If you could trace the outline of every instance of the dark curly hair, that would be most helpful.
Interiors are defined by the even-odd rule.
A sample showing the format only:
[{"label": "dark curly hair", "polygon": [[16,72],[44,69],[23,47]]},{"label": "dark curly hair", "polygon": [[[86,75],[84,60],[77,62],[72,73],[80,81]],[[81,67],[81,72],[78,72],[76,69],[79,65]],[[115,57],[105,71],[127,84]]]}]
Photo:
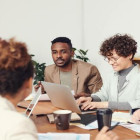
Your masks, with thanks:
[{"label": "dark curly hair", "polygon": [[136,52],[137,48],[137,42],[131,37],[126,34],[124,35],[122,35],[118,34],[108,39],[103,42],[100,48],[100,54],[104,56],[104,57],[109,56],[110,56],[113,54],[111,53],[114,49],[118,55],[121,56],[126,57],[132,54],[132,60]]},{"label": "dark curly hair", "polygon": [[67,43],[71,51],[72,49],[72,44],[70,39],[66,37],[59,37],[55,38],[55,39],[51,41],[52,45],[59,42],[63,43]]},{"label": "dark curly hair", "polygon": [[24,43],[19,42],[15,41],[13,38],[9,40],[4,40],[0,39],[0,95],[4,96],[7,95],[14,96],[22,86],[25,81],[32,77],[33,77],[33,66],[30,55],[28,54],[26,46]]}]

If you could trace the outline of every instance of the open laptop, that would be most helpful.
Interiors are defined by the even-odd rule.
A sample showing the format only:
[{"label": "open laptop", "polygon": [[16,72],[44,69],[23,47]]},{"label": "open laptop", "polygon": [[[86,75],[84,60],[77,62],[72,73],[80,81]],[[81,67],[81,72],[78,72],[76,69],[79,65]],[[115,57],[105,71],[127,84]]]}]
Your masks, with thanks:
[{"label": "open laptop", "polygon": [[82,111],[77,104],[73,95],[71,92],[70,88],[68,86],[64,85],[56,84],[54,83],[44,82],[43,81],[41,82],[44,87],[44,88],[48,95],[51,100],[52,104],[56,107],[64,109],[70,110],[79,114],[84,114],[96,112],[97,109],[87,110],[86,111],[84,110]]},{"label": "open laptop", "polygon": [[25,112],[25,115],[29,118],[31,116],[32,112],[34,109],[40,98],[42,93],[41,92],[41,88],[39,88],[37,92],[36,93],[36,94],[28,106]]}]

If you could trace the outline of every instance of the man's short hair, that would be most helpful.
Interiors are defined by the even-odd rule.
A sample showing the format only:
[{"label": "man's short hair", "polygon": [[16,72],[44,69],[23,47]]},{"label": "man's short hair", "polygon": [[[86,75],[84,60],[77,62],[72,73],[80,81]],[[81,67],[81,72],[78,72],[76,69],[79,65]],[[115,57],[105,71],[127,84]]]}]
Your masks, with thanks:
[{"label": "man's short hair", "polygon": [[72,49],[72,44],[70,39],[66,37],[59,37],[55,38],[55,39],[51,41],[52,45],[55,43],[61,42],[62,43],[67,43],[70,48],[71,51]]},{"label": "man's short hair", "polygon": [[110,56],[113,54],[111,53],[114,49],[118,55],[121,56],[126,57],[132,54],[133,55],[132,58],[132,60],[137,50],[137,42],[130,36],[126,34],[125,35],[117,34],[118,35],[113,35],[115,36],[111,37],[103,42],[100,48],[100,54],[106,57],[106,56]]}]

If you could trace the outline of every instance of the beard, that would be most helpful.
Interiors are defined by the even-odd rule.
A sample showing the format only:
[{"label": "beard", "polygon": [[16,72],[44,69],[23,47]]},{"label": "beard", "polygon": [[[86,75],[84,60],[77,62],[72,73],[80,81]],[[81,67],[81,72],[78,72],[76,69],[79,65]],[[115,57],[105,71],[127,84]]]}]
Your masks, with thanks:
[{"label": "beard", "polygon": [[[55,61],[56,66],[60,67],[64,67],[68,66],[71,62],[71,56],[70,58],[66,60],[59,58]],[[62,63],[58,63],[57,61],[62,61]]]}]

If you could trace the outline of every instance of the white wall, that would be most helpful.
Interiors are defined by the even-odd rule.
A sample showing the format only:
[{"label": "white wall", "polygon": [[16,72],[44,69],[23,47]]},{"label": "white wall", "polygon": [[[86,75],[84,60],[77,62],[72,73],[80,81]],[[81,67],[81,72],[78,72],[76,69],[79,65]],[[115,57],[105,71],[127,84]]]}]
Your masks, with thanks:
[{"label": "white wall", "polygon": [[140,0],[84,0],[84,20],[85,40],[86,48],[90,50],[89,53],[90,58],[91,62],[95,64],[99,69],[104,79],[107,78],[107,73],[108,73],[112,70],[111,66],[104,61],[102,57],[98,54],[101,43],[107,38],[117,33],[123,33],[121,34],[127,33],[131,35],[135,38],[138,43],[139,46],[140,42],[140,29],[139,31],[140,25]]},{"label": "white wall", "polygon": [[79,48],[82,46],[82,24],[81,0],[0,0],[0,35],[1,37],[5,37],[7,38],[15,36],[16,38],[26,42],[28,45],[30,53],[35,54],[36,58],[39,62],[45,62],[48,64],[46,65],[53,63],[50,53],[51,40],[59,36],[67,36],[72,39],[73,46]]},{"label": "white wall", "polygon": [[98,53],[101,43],[107,38],[117,33],[127,33],[132,35],[136,39],[139,45],[140,37],[140,32],[139,28],[140,24],[140,10],[139,6],[140,4],[140,0],[0,0],[0,37],[7,38],[15,36],[19,40],[26,42],[28,46],[30,54],[35,54],[35,59],[41,62],[46,62],[48,66],[49,64],[53,63],[51,58],[50,45],[51,45],[50,41],[59,36],[66,36],[71,38],[74,47],[78,48],[87,49],[89,50],[88,55],[91,61],[90,62],[96,65],[99,69],[104,79],[107,78],[107,73],[109,73],[112,69],[103,59]]}]

